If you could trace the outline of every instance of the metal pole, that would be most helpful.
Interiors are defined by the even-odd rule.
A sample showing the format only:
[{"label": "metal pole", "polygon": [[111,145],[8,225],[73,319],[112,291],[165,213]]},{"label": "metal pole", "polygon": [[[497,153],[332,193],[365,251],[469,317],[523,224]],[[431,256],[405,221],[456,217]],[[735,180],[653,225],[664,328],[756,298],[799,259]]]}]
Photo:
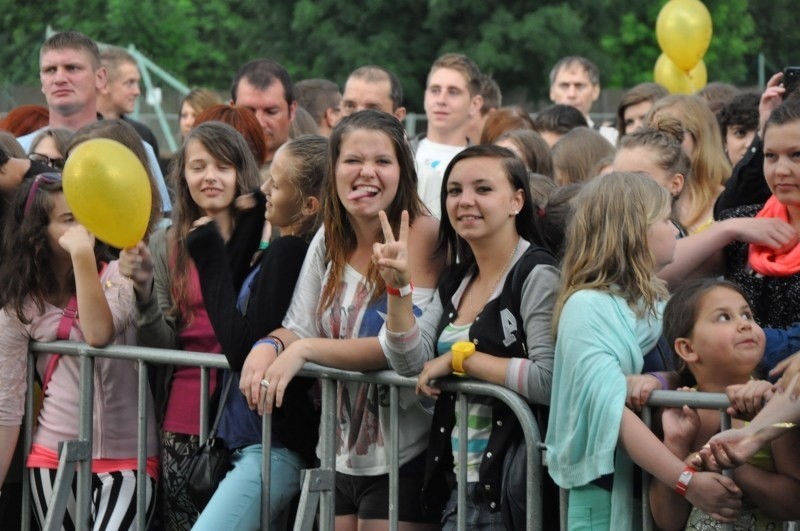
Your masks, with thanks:
[{"label": "metal pole", "polygon": [[86,350],[80,349],[80,399],[79,422],[79,441],[88,445],[89,452],[85,459],[79,460],[78,467],[76,506],[76,527],[82,530],[91,528],[91,508],[90,510],[92,475],[91,467],[93,424],[94,363],[94,358],[87,354]]},{"label": "metal pole", "polygon": [[31,528],[31,506],[30,475],[26,465],[32,442],[32,437],[34,418],[34,389],[35,357],[29,348],[27,360],[27,379],[24,428],[23,438],[22,481],[22,504],[21,523],[23,531],[29,531]]},{"label": "metal pole", "polygon": [[270,502],[271,480],[271,427],[272,415],[265,412],[262,418],[262,481],[261,504],[261,529],[264,530],[270,529],[271,511]]},{"label": "metal pole", "polygon": [[458,451],[457,488],[458,503],[457,512],[457,529],[460,531],[466,530],[466,507],[467,485],[467,449],[468,427],[468,419],[467,396],[459,391],[458,396],[458,413],[457,417],[459,440]]},{"label": "metal pole", "polygon": [[390,531],[398,531],[399,513],[399,435],[400,431],[399,422],[399,395],[398,388],[393,385],[389,387],[390,398],[389,403],[390,422],[389,424],[390,430],[389,437],[390,443],[389,450],[389,463],[390,467],[389,482],[389,527]]},{"label": "metal pole", "polygon": [[202,444],[208,439],[209,423],[209,367],[200,367],[201,374],[200,399],[199,437],[200,444]]},{"label": "metal pole", "polygon": [[[322,411],[320,429],[320,468],[334,474],[336,469],[335,441],[336,423],[336,402],[337,382],[324,377],[321,381],[322,395]],[[320,509],[320,529],[329,531],[334,529],[335,519],[335,498],[334,489],[321,492]]]},{"label": "metal pole", "polygon": [[138,360],[138,422],[137,445],[138,450],[137,461],[137,482],[136,489],[137,519],[137,531],[145,531],[147,523],[147,502],[146,498],[147,492],[147,483],[148,479],[146,474],[147,446],[147,403],[148,393],[147,366],[143,360]]}]

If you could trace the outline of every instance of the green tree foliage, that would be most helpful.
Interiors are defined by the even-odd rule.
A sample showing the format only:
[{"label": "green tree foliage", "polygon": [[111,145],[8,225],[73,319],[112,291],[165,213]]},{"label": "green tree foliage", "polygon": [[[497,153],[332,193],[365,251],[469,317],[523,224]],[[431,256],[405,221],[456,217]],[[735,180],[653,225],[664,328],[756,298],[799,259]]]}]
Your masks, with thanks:
[{"label": "green tree foliage", "polygon": [[[394,70],[403,82],[408,108],[421,111],[425,79],[431,62],[442,53],[456,50],[467,54],[497,79],[506,94],[516,100],[534,101],[547,96],[549,69],[560,56],[577,54],[589,57],[602,69],[604,87],[627,87],[652,78],[652,68],[660,52],[655,36],[655,19],[665,1],[617,0],[501,0],[491,3],[480,0],[300,0],[289,2],[254,0],[61,0],[57,2],[0,0],[0,45],[4,84],[37,83],[38,50],[48,24],[57,30],[75,29],[103,42],[124,46],[131,44],[186,83],[226,89],[236,69],[251,58],[272,57],[285,65],[296,79],[321,76],[342,84],[351,70],[365,64],[379,64]],[[756,83],[755,55],[763,47],[773,71],[798,60],[791,57],[800,43],[796,22],[795,0],[760,2],[744,0],[705,0],[714,24],[714,35],[706,59],[710,79],[742,84]]]}]

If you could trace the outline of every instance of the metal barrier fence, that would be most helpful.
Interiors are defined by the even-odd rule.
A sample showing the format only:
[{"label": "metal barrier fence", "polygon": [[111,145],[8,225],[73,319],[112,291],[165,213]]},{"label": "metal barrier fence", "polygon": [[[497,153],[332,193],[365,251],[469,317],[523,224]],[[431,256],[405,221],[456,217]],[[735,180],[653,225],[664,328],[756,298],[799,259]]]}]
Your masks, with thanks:
[{"label": "metal barrier fence", "polygon": [[[78,421],[78,440],[62,442],[59,448],[59,465],[51,501],[44,527],[46,531],[60,529],[77,466],[76,521],[79,529],[87,529],[90,518],[91,460],[93,387],[94,357],[100,357],[131,360],[138,363],[138,473],[136,494],[137,515],[146,514],[145,468],[147,423],[153,419],[147,419],[147,363],[197,366],[201,367],[200,440],[205,440],[208,434],[208,394],[209,372],[211,368],[228,369],[224,356],[130,346],[112,346],[100,349],[80,343],[59,341],[51,343],[32,343],[30,351],[40,353],[56,353],[80,357],[80,411]],[[399,387],[415,387],[417,380],[400,376],[392,371],[356,373],[307,364],[299,375],[320,378],[322,388],[322,406],[320,432],[320,467],[305,471],[297,516],[294,526],[295,531],[311,529],[319,506],[319,528],[326,530],[334,529],[335,422],[336,380],[344,380],[389,386],[390,450],[389,513],[390,529],[394,531],[398,528],[398,501]],[[495,397],[507,404],[520,421],[526,442],[527,476],[526,509],[527,529],[542,529],[542,440],[536,420],[529,406],[520,395],[503,387],[475,381],[441,381],[441,389],[457,393],[459,418],[466,418],[467,394]],[[23,463],[27,462],[33,431],[33,390],[34,358],[31,354],[28,358],[28,378]],[[268,529],[269,516],[270,458],[262,459],[262,529]],[[29,473],[23,473],[22,530],[27,531],[31,528],[31,498]],[[466,481],[458,481],[458,529],[466,529]],[[265,414],[262,438],[264,456],[270,456],[271,417]],[[461,423],[459,437],[461,455],[466,455],[467,423]],[[459,459],[458,478],[466,478],[466,459]],[[145,518],[137,518],[139,531],[146,530]]]}]

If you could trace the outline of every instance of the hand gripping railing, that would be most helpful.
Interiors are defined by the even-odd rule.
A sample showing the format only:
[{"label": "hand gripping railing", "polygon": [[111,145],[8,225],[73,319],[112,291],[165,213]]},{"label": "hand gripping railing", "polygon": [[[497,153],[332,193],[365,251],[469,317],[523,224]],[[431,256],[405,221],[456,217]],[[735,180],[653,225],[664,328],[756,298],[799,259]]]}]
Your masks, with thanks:
[{"label": "hand gripping railing", "polygon": [[[200,439],[204,441],[208,434],[208,383],[210,368],[228,369],[225,356],[179,351],[127,346],[93,348],[81,343],[59,341],[51,343],[31,343],[31,352],[59,354],[80,357],[81,380],[78,440],[63,442],[59,449],[60,464],[45,526],[47,530],[60,528],[75,469],[67,463],[77,463],[77,527],[88,530],[90,518],[92,419],[92,385],[94,357],[134,360],[138,363],[138,414],[137,515],[146,514],[146,489],[147,378],[146,363],[197,366],[201,367]],[[320,468],[305,471],[300,503],[294,530],[311,529],[318,504],[320,529],[331,530],[334,526],[335,422],[336,381],[343,380],[389,386],[390,444],[389,515],[390,529],[397,530],[398,524],[399,387],[415,387],[416,379],[402,377],[391,371],[359,373],[306,364],[299,375],[321,379],[322,388],[322,412],[320,430]],[[542,507],[541,488],[543,476],[540,451],[542,444],[539,427],[529,406],[520,395],[501,386],[470,380],[456,381],[446,380],[440,382],[441,389],[458,393],[459,418],[466,418],[466,394],[490,396],[505,402],[519,419],[526,442],[528,472],[526,502],[527,529],[542,529]],[[270,444],[271,416],[264,415],[262,440],[263,446],[261,529],[267,529],[270,518],[269,510]],[[34,356],[28,356],[28,390],[24,436],[24,462],[26,462],[32,438]],[[23,476],[23,530],[30,530],[30,477],[26,472]],[[466,529],[466,480],[459,480],[458,499],[459,503],[458,522],[459,529]],[[461,455],[466,453],[467,423],[460,423]],[[466,479],[466,458],[460,458],[457,476]],[[144,518],[137,518],[138,529],[143,531],[147,524]]]}]

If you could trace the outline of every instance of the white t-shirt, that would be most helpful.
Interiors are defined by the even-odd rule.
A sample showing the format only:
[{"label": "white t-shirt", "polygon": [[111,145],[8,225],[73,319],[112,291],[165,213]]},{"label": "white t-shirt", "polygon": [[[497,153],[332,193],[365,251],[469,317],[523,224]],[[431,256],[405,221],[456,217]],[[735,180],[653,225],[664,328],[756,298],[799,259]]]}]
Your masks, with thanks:
[{"label": "white t-shirt", "polygon": [[[310,244],[291,303],[282,325],[302,338],[315,337],[348,339],[366,337],[377,337],[384,326],[387,308],[386,295],[371,303],[372,290],[366,283],[366,278],[347,264],[334,303],[319,316],[317,312],[322,292],[330,273],[330,264],[325,261],[324,231],[320,229]],[[357,476],[374,476],[389,473],[389,387],[355,382],[340,382],[337,387],[336,471]],[[403,465],[422,453],[427,445],[432,416],[414,396],[414,389],[402,387],[400,394],[399,464]],[[412,296],[415,314],[421,315],[421,310],[433,299],[434,289],[415,288]]]},{"label": "white t-shirt", "polygon": [[440,198],[442,183],[445,171],[451,160],[466,146],[455,146],[437,143],[424,137],[420,142],[415,155],[418,178],[418,192],[423,202],[426,206],[437,219],[441,219]]}]

